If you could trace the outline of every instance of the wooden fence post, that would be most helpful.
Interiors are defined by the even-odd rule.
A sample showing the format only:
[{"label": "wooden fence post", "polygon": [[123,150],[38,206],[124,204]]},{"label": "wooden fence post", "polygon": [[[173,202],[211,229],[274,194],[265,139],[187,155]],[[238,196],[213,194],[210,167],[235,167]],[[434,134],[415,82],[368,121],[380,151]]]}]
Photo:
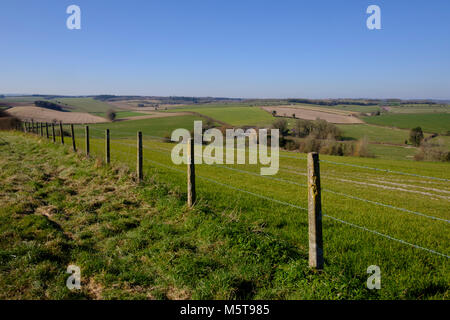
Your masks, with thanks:
[{"label": "wooden fence post", "polygon": [[195,157],[194,146],[195,146],[193,137],[188,142],[188,148],[187,161],[188,165],[187,172],[187,186],[188,206],[191,207],[195,204],[196,199],[195,180]]},{"label": "wooden fence post", "polygon": [[49,139],[49,132],[48,128],[48,124],[46,121],[46,138]]},{"label": "wooden fence post", "polygon": [[34,133],[34,128],[35,130],[34,125],[34,121],[35,120],[31,119],[31,132]]},{"label": "wooden fence post", "polygon": [[59,125],[60,129],[60,132],[61,144],[64,145],[64,135],[62,122],[60,121]]},{"label": "wooden fence post", "polygon": [[40,136],[43,137],[43,124],[44,123],[40,122]]},{"label": "wooden fence post", "polygon": [[109,164],[110,162],[110,133],[109,129],[106,129],[105,136],[106,134],[106,163]]},{"label": "wooden fence post", "polygon": [[52,138],[54,144],[56,142],[55,129],[55,125],[52,121]]},{"label": "wooden fence post", "polygon": [[77,151],[76,146],[75,136],[74,131],[74,126],[75,125],[71,124],[71,133],[72,143],[73,151],[75,152]]},{"label": "wooden fence post", "polygon": [[322,222],[321,195],[320,177],[319,156],[316,152],[308,153],[308,162],[307,167],[308,175],[308,210],[309,254],[309,267],[316,269],[323,269],[324,264],[323,253]]},{"label": "wooden fence post", "polygon": [[137,176],[139,184],[141,181],[142,183],[143,177],[143,163],[142,144],[142,132],[139,131],[137,134]]},{"label": "wooden fence post", "polygon": [[89,126],[85,126],[85,136],[86,152],[86,156],[89,157],[90,153],[90,149],[89,132]]}]

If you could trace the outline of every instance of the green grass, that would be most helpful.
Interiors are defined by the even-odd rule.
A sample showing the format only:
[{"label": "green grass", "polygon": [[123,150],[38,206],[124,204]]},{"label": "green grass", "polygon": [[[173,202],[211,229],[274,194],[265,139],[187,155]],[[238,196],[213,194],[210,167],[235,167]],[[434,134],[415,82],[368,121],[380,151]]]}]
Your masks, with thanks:
[{"label": "green grass", "polygon": [[396,144],[404,145],[405,141],[409,139],[409,132],[406,130],[402,130],[385,127],[374,126],[365,124],[354,124],[350,125],[337,125],[341,131],[344,139],[349,140],[358,140],[366,136],[370,142],[374,142]]},{"label": "green grass", "polygon": [[[263,110],[258,107],[241,107],[231,106],[221,107],[217,106],[215,107],[195,107],[187,108],[187,107],[180,109],[183,111],[189,111],[196,112],[219,121],[224,122],[233,126],[243,126],[247,125],[252,126],[263,126],[270,125],[275,119],[267,112]],[[169,110],[173,112],[179,111],[178,109]]]},{"label": "green grass", "polygon": [[410,147],[407,148],[405,147],[375,144],[369,144],[368,149],[371,154],[378,158],[393,160],[405,160],[407,159],[412,160],[414,156],[418,151],[416,148]]},{"label": "green grass", "polygon": [[[324,217],[325,270],[321,273],[310,272],[307,267],[307,211],[274,202],[206,180],[211,179],[229,186],[303,207],[307,207],[304,155],[283,152],[276,180],[259,175],[259,167],[250,165],[196,166],[198,202],[195,211],[185,209],[186,187],[185,166],[174,166],[170,159],[171,144],[148,140],[144,143],[144,171],[147,182],[141,187],[134,187],[128,172],[114,164],[111,171],[94,167],[94,161],[79,160],[64,148],[10,134],[1,135],[10,144],[1,146],[1,193],[8,196],[1,212],[3,266],[0,286],[7,295],[28,293],[33,297],[72,297],[64,288],[64,270],[69,262],[81,266],[85,281],[93,284],[80,293],[82,297],[94,297],[89,287],[98,288],[103,298],[169,298],[178,297],[198,299],[212,298],[293,299],[449,299],[449,258],[436,255]],[[450,256],[448,223],[362,201],[355,197],[416,211],[439,218],[449,219],[448,204],[449,182],[324,162],[331,161],[449,179],[449,164],[325,156],[321,156],[321,173],[323,193],[323,210],[325,214]],[[135,167],[135,139],[112,139],[111,151],[112,160]],[[26,217],[34,217],[40,207],[56,206],[52,220],[63,229],[58,233],[32,221],[20,222]],[[370,264],[381,267],[382,290],[371,291],[366,288],[367,268]],[[93,154],[101,158],[104,151],[104,141],[93,139],[91,145]],[[50,285],[34,293],[32,284],[44,278]],[[36,247],[20,247],[25,236],[32,240]],[[58,252],[67,252],[71,257],[51,258]],[[59,249],[58,241],[68,241],[67,249]],[[56,250],[53,255],[30,250]],[[71,237],[57,241],[68,230]],[[82,153],[84,146],[80,137],[78,147]],[[21,291],[13,290],[23,283]],[[22,185],[31,186],[22,192]],[[70,137],[65,144],[70,146]]]},{"label": "green grass", "polygon": [[147,114],[145,113],[136,112],[128,111],[119,111],[117,112],[116,113],[116,119],[121,119],[125,118],[139,116],[143,116]]},{"label": "green grass", "polygon": [[115,107],[104,102],[90,98],[58,98],[51,101],[57,101],[67,105],[71,107],[70,111],[77,112],[85,112],[101,116],[105,116],[106,112],[112,109],[116,109]]},{"label": "green grass", "polygon": [[363,120],[368,123],[373,124],[385,126],[409,129],[419,126],[426,132],[433,133],[444,133],[450,130],[450,113],[432,113],[428,114],[386,114],[379,116],[367,117],[363,117]]},{"label": "green grass", "polygon": [[[98,137],[103,136],[105,130],[110,128],[112,137],[135,137],[137,132],[141,131],[144,136],[154,136],[163,137],[170,136],[175,129],[184,128],[189,130],[193,130],[193,121],[198,120],[204,120],[201,116],[186,115],[184,116],[178,116],[163,118],[155,118],[136,120],[112,122],[113,123],[94,124],[90,124],[91,134],[94,137]],[[75,126],[77,136],[84,134],[84,127],[80,126]]]}]

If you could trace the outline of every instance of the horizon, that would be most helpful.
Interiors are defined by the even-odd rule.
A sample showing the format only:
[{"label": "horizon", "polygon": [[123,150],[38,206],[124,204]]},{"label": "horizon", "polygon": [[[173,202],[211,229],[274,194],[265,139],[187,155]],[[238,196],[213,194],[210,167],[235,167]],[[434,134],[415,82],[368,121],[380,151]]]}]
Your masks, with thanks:
[{"label": "horizon", "polygon": [[[4,92],[55,92],[67,96],[88,96],[106,94],[136,96],[236,97],[240,99],[286,99],[297,97],[308,99],[363,99],[450,100],[450,79],[446,76],[450,71],[450,42],[442,39],[448,39],[450,3],[442,1],[430,3],[422,0],[397,2],[354,0],[338,3],[328,0],[312,3],[304,1],[226,1],[215,2],[196,0],[188,3],[179,1],[148,1],[119,2],[75,0],[69,1],[50,0],[38,3],[19,0],[3,2],[0,6],[0,34],[7,50],[0,50],[0,65],[3,75],[0,79],[0,90]],[[365,24],[369,16],[365,10],[374,3],[381,8],[381,30],[369,30]],[[81,30],[69,30],[65,24],[70,15],[65,10],[73,3],[81,8]]]}]

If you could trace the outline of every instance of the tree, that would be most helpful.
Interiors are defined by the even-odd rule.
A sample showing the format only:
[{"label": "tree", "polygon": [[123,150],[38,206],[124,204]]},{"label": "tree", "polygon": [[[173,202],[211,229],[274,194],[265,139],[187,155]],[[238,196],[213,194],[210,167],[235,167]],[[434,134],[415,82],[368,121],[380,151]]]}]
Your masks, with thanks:
[{"label": "tree", "polygon": [[110,110],[108,110],[106,114],[107,119],[111,121],[114,121],[116,117],[116,113],[114,111]]},{"label": "tree", "polygon": [[277,115],[277,111],[275,110],[274,111],[273,109],[272,114],[274,117]]},{"label": "tree", "polygon": [[287,136],[289,132],[287,120],[283,119],[279,119],[274,122],[272,126],[273,126],[274,129],[279,129],[280,136],[283,137]]},{"label": "tree", "polygon": [[410,134],[410,141],[414,146],[419,147],[422,142],[424,138],[423,132],[420,126],[415,128],[411,129]]}]

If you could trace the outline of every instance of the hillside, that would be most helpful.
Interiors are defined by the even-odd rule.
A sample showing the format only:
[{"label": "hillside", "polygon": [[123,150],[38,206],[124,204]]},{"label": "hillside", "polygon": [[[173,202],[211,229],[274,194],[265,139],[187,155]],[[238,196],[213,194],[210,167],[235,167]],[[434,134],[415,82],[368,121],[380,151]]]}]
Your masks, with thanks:
[{"label": "hillside", "polygon": [[[69,149],[21,134],[0,133],[0,195],[3,206],[0,210],[0,243],[2,262],[0,284],[4,289],[5,297],[28,298],[82,298],[231,299],[235,298],[268,299],[333,299],[448,298],[449,237],[448,224],[449,178],[446,164],[331,157],[322,156],[324,224],[325,270],[315,274],[307,266],[307,220],[304,210],[306,203],[304,157],[282,152],[280,172],[274,177],[261,177],[254,166],[197,166],[199,203],[190,211],[185,205],[185,168],[174,166],[170,160],[170,144],[146,139],[144,143],[145,183],[136,186],[133,171],[126,168],[135,165],[135,139],[112,140],[111,150],[113,165],[109,170],[101,165],[104,148],[102,133],[94,130],[90,146],[95,157],[88,159],[81,155],[84,147],[82,135],[78,137],[79,156],[74,154]],[[82,268],[82,292],[75,296],[65,288],[65,269],[71,263]],[[373,263],[382,267],[383,290],[371,291],[366,288],[367,267]],[[72,145],[68,137],[65,145]]]}]

